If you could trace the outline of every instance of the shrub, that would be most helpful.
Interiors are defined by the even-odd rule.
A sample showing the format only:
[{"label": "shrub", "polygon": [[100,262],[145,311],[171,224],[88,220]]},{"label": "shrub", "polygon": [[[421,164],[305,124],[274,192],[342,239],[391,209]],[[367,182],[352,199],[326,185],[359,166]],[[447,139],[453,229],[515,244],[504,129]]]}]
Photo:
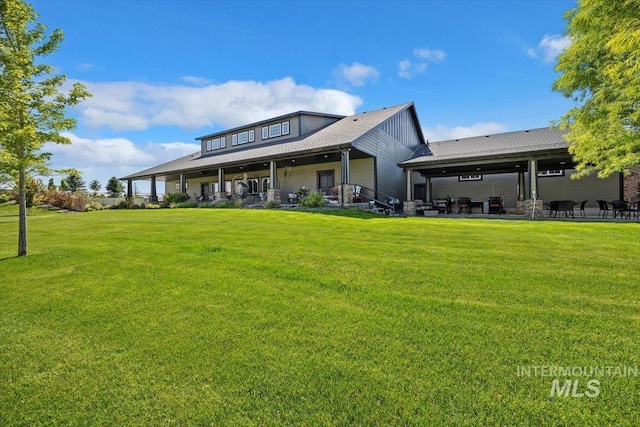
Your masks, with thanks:
[{"label": "shrub", "polygon": [[236,199],[233,205],[234,207],[238,208],[242,208],[244,207],[244,203],[243,199],[239,198],[237,199]]},{"label": "shrub", "polygon": [[184,202],[177,203],[173,206],[176,208],[194,208],[198,207],[198,203],[194,201],[182,201]]},{"label": "shrub", "polygon": [[265,207],[268,209],[275,209],[280,208],[280,204],[276,201],[274,200],[268,201]]},{"label": "shrub", "polygon": [[183,193],[169,193],[164,195],[164,202],[170,205],[173,204],[177,204],[185,202],[189,200],[189,196]]},{"label": "shrub", "polygon": [[230,201],[224,200],[217,200],[212,203],[212,207],[217,208],[230,208],[235,207],[234,203]]},{"label": "shrub", "polygon": [[10,200],[11,200],[11,194],[9,193],[0,193],[0,203],[4,203]]},{"label": "shrub", "polygon": [[128,209],[129,207],[129,205],[127,201],[125,200],[123,200],[118,203],[119,204],[112,205],[111,209]]},{"label": "shrub", "polygon": [[300,202],[301,205],[305,207],[322,207],[325,203],[325,199],[321,193],[317,191],[313,191],[307,196],[303,198]]},{"label": "shrub", "polygon": [[211,203],[207,202],[201,202],[197,204],[198,209],[199,208],[211,208],[213,207]]},{"label": "shrub", "polygon": [[104,208],[105,207],[101,204],[97,202],[89,202],[91,203],[87,203],[84,207],[84,211],[87,212],[92,211],[103,210]]},{"label": "shrub", "polygon": [[145,206],[145,209],[160,209],[160,204],[147,203]]}]

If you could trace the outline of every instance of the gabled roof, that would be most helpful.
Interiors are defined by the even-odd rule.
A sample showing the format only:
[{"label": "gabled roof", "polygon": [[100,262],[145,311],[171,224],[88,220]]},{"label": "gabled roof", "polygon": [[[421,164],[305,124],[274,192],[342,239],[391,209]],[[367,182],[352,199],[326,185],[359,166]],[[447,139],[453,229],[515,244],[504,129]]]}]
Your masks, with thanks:
[{"label": "gabled roof", "polygon": [[432,155],[426,154],[419,148],[411,159],[401,162],[400,167],[410,167],[449,161],[499,158],[522,154],[551,152],[566,152],[569,146],[564,138],[565,131],[548,127],[529,130],[511,132],[450,140],[431,142],[427,145]]},{"label": "gabled roof", "polygon": [[345,117],[330,125],[314,133],[292,140],[287,140],[273,144],[263,144],[251,146],[241,150],[226,152],[216,155],[201,156],[199,152],[126,176],[120,179],[141,179],[148,178],[154,175],[160,176],[183,172],[202,170],[240,164],[248,162],[256,162],[270,160],[276,160],[293,156],[315,153],[349,147],[352,143],[372,130],[394,115],[408,108],[413,108],[413,102],[399,105]]}]

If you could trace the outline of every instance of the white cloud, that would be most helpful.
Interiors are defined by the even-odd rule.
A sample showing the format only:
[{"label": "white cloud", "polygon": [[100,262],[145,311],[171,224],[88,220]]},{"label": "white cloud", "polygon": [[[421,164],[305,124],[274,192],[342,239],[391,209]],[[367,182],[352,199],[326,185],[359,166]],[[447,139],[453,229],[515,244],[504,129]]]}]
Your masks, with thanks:
[{"label": "white cloud", "polygon": [[568,36],[556,35],[545,35],[536,48],[531,48],[527,50],[528,55],[532,58],[541,60],[544,63],[552,63],[562,51],[572,43]]},{"label": "white cloud", "polygon": [[[125,138],[115,138],[93,139],[83,138],[71,133],[64,133],[72,142],[68,145],[63,145],[51,143],[46,144],[43,151],[53,153],[51,168],[56,169],[74,168],[82,172],[85,182],[88,183],[96,178],[104,187],[111,176],[120,177],[135,172],[199,151],[201,146],[194,143],[174,142],[164,143],[148,142],[144,145],[137,145]],[[146,191],[149,184],[140,182],[141,191]],[[159,190],[164,187],[158,186]]]},{"label": "white cloud", "polygon": [[398,63],[398,76],[406,79],[410,79],[417,75],[425,72],[429,63],[436,63],[441,62],[446,58],[447,54],[443,51],[439,49],[415,48],[413,52],[413,60],[405,59]]},{"label": "white cloud", "polygon": [[507,128],[506,125],[494,122],[480,122],[467,126],[461,126],[451,127],[444,125],[438,125],[434,128],[423,127],[422,131],[426,139],[430,141],[439,141],[462,138],[506,132]]},{"label": "white cloud", "polygon": [[334,76],[340,80],[344,80],[353,86],[358,87],[364,86],[367,81],[372,81],[378,78],[379,74],[375,67],[369,66],[356,62],[349,66],[345,64],[340,64],[337,70],[334,71]]},{"label": "white cloud", "polygon": [[191,84],[199,86],[203,86],[208,85],[213,83],[213,81],[207,78],[200,77],[196,76],[181,76],[180,79],[181,80],[187,83],[191,83]]},{"label": "white cloud", "polygon": [[425,48],[416,48],[413,53],[416,58],[423,59],[432,62],[440,62],[444,60],[447,55],[443,51],[438,49],[432,50]]},{"label": "white cloud", "polygon": [[[106,126],[118,130],[143,130],[153,126],[177,126],[187,129],[218,125],[224,128],[236,126],[299,110],[308,110],[347,115],[353,114],[363,101],[358,97],[339,90],[321,89],[297,83],[291,78],[286,78],[266,82],[248,81],[231,81],[199,87],[183,85],[166,85],[137,82],[83,82],[93,95],[77,107],[80,112],[80,120],[94,127]],[[205,82],[192,77],[182,77],[193,84]]]}]

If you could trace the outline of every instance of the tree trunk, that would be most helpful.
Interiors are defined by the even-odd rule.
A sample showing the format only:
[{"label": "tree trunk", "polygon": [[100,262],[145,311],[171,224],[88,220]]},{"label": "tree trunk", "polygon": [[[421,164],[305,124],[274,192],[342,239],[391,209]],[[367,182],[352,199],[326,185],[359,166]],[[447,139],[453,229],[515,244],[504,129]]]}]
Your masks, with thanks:
[{"label": "tree trunk", "polygon": [[26,202],[26,173],[22,170],[19,174],[19,228],[18,251],[18,256],[23,256],[27,254],[27,224],[26,219],[27,215]]}]

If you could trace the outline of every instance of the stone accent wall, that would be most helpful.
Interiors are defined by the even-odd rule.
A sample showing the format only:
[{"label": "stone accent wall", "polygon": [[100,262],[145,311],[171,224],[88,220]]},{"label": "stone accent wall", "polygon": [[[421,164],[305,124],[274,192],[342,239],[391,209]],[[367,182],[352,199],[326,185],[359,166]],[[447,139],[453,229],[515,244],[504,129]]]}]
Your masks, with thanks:
[{"label": "stone accent wall", "polygon": [[418,213],[416,213],[417,202],[415,201],[404,201],[403,204],[403,212],[405,216],[414,216]]},{"label": "stone accent wall", "polygon": [[640,198],[640,167],[631,168],[630,175],[624,177],[624,199],[628,201],[633,200]]},{"label": "stone accent wall", "polygon": [[278,203],[281,203],[281,193],[279,189],[267,189],[267,201],[274,201]]},{"label": "stone accent wall", "polygon": [[[516,201],[516,215],[523,215],[527,218],[531,218],[532,214],[532,210],[534,206],[533,200],[531,199],[520,201]],[[535,209],[534,218],[536,219],[544,217],[543,206],[543,200],[537,199],[535,202]]]},{"label": "stone accent wall", "polygon": [[346,184],[342,185],[338,185],[338,197],[339,203],[350,204],[353,202],[353,195],[354,193],[353,188],[353,184]]}]

